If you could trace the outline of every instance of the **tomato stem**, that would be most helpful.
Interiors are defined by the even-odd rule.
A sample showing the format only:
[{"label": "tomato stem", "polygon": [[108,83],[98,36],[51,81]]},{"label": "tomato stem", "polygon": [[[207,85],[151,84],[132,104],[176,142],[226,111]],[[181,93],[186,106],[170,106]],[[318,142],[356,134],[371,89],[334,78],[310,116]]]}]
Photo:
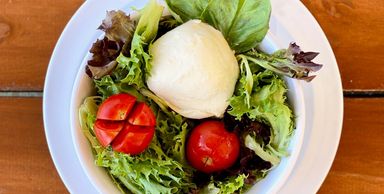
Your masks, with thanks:
[{"label": "tomato stem", "polygon": [[205,156],[205,158],[204,156],[202,160],[205,166],[211,166],[213,162],[212,158],[208,156]]}]

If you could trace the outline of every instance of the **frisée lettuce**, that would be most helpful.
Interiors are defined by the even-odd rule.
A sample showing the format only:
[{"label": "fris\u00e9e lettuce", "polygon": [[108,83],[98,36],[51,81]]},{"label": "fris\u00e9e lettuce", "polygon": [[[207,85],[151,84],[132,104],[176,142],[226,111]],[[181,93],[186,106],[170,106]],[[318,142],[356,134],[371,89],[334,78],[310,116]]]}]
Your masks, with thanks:
[{"label": "fris\u00e9e lettuce", "polygon": [[230,107],[228,113],[240,120],[245,114],[248,118],[265,123],[271,127],[271,132],[270,141],[266,144],[261,141],[256,141],[254,136],[250,133],[245,139],[245,143],[248,148],[255,151],[256,154],[266,161],[270,162],[274,165],[278,164],[281,156],[287,156],[286,150],[291,135],[293,131],[293,114],[286,101],[286,86],[283,79],[271,71],[261,69],[254,63],[240,63],[244,66],[241,72],[242,76],[240,79],[236,88],[234,96],[230,100]]},{"label": "fris\u00e9e lettuce", "polygon": [[236,191],[240,191],[244,185],[245,184],[244,181],[246,179],[246,175],[242,174],[238,175],[240,176],[235,176],[231,177],[226,180],[222,181],[211,181],[207,186],[202,189],[200,193],[203,194],[224,194],[235,193]]}]

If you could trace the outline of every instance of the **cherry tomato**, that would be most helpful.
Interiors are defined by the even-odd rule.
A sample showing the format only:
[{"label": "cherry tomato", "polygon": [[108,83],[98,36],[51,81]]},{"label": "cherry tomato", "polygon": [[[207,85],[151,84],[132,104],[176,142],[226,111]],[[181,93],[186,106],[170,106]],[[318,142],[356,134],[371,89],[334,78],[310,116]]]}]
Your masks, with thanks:
[{"label": "cherry tomato", "polygon": [[143,102],[140,102],[135,105],[134,109],[130,114],[128,118],[128,122],[133,125],[148,126],[155,126],[156,124],[156,119],[154,114],[152,110]]},{"label": "cherry tomato", "polygon": [[97,119],[94,125],[94,130],[95,134],[101,145],[105,147],[111,143],[123,128],[124,126],[124,121],[115,121],[101,120]]},{"label": "cherry tomato", "polygon": [[116,121],[121,120],[125,120],[133,107],[134,107],[136,99],[135,97],[128,94],[120,93],[122,94],[119,94],[113,95],[106,99],[100,106],[97,113],[97,119],[110,120]]},{"label": "cherry tomato", "polygon": [[115,151],[122,152],[133,155],[143,152],[149,145],[154,135],[156,122],[155,116],[153,112],[145,103],[141,102],[136,103],[136,98],[128,94],[121,94],[112,95],[101,104],[97,113],[97,119],[94,125],[95,134],[101,145],[104,146],[111,145]]},{"label": "cherry tomato", "polygon": [[142,152],[148,147],[154,135],[155,130],[155,126],[144,126],[132,125],[127,122],[123,129],[112,142],[112,148],[116,151],[134,155],[140,154]]},{"label": "cherry tomato", "polygon": [[191,166],[198,170],[206,173],[210,173],[219,171],[231,167],[236,161],[239,155],[240,149],[240,144],[239,139],[236,134],[230,132],[226,130],[223,122],[210,120],[203,122],[193,129],[187,142],[187,146],[186,150],[187,154],[187,158]]}]

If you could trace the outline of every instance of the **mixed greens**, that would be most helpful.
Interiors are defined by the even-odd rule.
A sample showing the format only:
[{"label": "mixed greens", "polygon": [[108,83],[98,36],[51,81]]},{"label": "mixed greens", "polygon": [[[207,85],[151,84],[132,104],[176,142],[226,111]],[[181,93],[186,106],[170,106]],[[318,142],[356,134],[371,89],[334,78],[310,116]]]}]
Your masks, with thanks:
[{"label": "mixed greens", "polygon": [[[140,17],[132,18],[121,11],[109,11],[99,28],[105,32],[105,37],[95,42],[90,51],[93,54],[86,67],[87,74],[94,80],[97,95],[86,98],[79,109],[80,123],[83,131],[90,143],[95,157],[95,164],[106,169],[117,186],[124,193],[242,193],[263,177],[280,162],[281,158],[289,155],[287,149],[294,126],[294,115],[287,102],[286,95],[287,87],[281,75],[309,81],[315,78],[308,73],[321,69],[321,65],[312,62],[318,53],[301,51],[293,42],[288,49],[279,50],[272,54],[263,53],[257,47],[267,33],[271,9],[270,0],[236,0],[232,1],[204,0],[193,1],[187,0],[166,0],[171,16],[163,16],[163,7],[154,0],[150,0],[146,7],[138,11]],[[222,120],[227,128],[237,134],[241,142],[240,155],[236,162],[231,168],[207,175],[191,167],[186,159],[185,149],[189,131],[198,124],[199,120],[185,118],[171,109],[164,101],[149,90],[146,81],[151,74],[151,56],[148,51],[154,41],[167,32],[192,19],[198,19],[209,24],[221,32],[236,55],[240,69],[240,73],[233,96],[229,100],[229,106]],[[114,151],[110,146],[105,147],[101,146],[94,132],[94,125],[99,105],[110,96],[118,93],[126,93],[136,97],[138,101],[148,104],[156,116],[156,129],[155,134],[148,148],[140,155],[131,155]]]}]

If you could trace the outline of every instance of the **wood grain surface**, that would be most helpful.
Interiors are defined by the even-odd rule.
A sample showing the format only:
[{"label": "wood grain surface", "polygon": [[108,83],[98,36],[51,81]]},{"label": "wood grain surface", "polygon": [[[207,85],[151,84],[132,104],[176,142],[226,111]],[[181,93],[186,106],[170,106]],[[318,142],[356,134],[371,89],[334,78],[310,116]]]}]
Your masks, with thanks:
[{"label": "wood grain surface", "polygon": [[13,91],[22,90],[42,90],[46,69],[55,44],[65,25],[76,10],[84,0],[67,0],[63,1],[55,0],[0,0],[0,69],[1,73],[0,80],[0,90],[9,90]]},{"label": "wood grain surface", "polygon": [[337,59],[343,83],[344,89],[384,89],[384,56],[383,52],[384,44],[384,0],[301,0],[316,18],[323,29],[333,49]]},{"label": "wood grain surface", "polygon": [[383,150],[384,146],[384,98],[357,99],[345,98],[345,110],[342,135],[337,154],[331,170],[328,175],[319,192],[324,194],[331,193],[362,193],[366,194],[377,193],[384,193],[384,154]]},{"label": "wood grain surface", "polygon": [[41,98],[0,98],[0,140],[0,194],[35,193],[65,193],[66,189],[61,181],[50,157],[44,133],[43,122],[41,112],[42,106],[42,102]]}]

